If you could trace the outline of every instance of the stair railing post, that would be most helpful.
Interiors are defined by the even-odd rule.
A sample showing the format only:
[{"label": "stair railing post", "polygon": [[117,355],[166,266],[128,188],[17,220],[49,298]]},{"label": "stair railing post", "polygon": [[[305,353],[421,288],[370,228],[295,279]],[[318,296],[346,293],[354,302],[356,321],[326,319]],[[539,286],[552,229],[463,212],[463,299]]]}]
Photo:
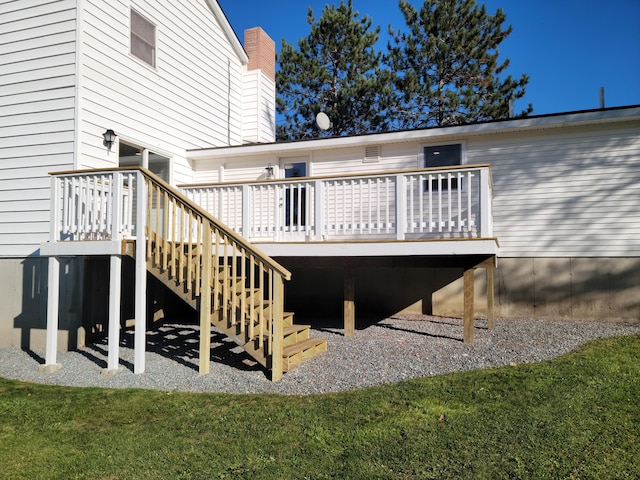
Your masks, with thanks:
[{"label": "stair railing post", "polygon": [[271,334],[272,350],[271,371],[272,369],[272,381],[277,381],[281,379],[283,375],[283,351],[284,329],[283,320],[284,306],[284,281],[282,276],[278,273],[274,273],[273,298],[272,311],[273,309],[272,320],[272,330]]},{"label": "stair railing post", "polygon": [[212,252],[211,225],[207,219],[203,219],[202,247],[202,273],[200,277],[201,284],[199,305],[200,327],[199,364],[199,374],[208,374],[210,366],[210,348],[211,326],[211,282],[212,260]]}]

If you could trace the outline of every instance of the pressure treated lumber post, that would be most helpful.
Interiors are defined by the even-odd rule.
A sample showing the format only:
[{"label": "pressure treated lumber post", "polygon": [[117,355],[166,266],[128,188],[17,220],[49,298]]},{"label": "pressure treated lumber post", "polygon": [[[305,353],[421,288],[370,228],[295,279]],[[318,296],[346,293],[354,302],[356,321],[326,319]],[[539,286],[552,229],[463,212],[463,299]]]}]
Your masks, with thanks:
[{"label": "pressure treated lumber post", "polygon": [[494,328],[494,272],[495,270],[493,266],[486,267],[486,275],[487,297],[487,325],[489,330],[495,329]]},{"label": "pressure treated lumber post", "polygon": [[344,271],[344,335],[347,337],[355,337],[355,277],[353,267],[347,266]]},{"label": "pressure treated lumber post", "polygon": [[283,352],[284,330],[283,320],[284,304],[284,280],[282,276],[274,273],[273,291],[273,298],[272,335],[271,339],[272,343],[271,379],[273,382],[281,380],[283,374]]},{"label": "pressure treated lumber post", "polygon": [[[202,242],[202,273],[200,277],[201,286],[200,291],[200,335],[199,358],[199,374],[208,374],[210,366],[210,348],[211,326],[211,284],[212,254],[211,226],[208,220],[204,220]],[[226,289],[230,287],[225,285]]]},{"label": "pressure treated lumber post", "polygon": [[466,269],[463,276],[464,286],[463,285],[464,293],[464,322],[463,341],[466,343],[472,343],[474,340],[474,269]]}]

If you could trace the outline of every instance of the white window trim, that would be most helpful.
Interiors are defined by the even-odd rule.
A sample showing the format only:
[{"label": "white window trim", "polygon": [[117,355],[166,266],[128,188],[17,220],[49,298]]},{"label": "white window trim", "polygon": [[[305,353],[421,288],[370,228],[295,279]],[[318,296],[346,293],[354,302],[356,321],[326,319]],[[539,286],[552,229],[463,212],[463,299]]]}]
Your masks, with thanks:
[{"label": "white window trim", "polygon": [[[464,140],[441,140],[443,141],[424,143],[420,144],[419,148],[417,166],[419,168],[428,168],[425,166],[424,149],[428,147],[435,147],[439,146],[461,144],[460,162],[460,166],[467,165],[467,142]],[[466,182],[463,177],[461,188],[462,191],[466,191]],[[449,189],[452,192],[458,191],[458,187]],[[449,190],[448,186],[445,191]]]},{"label": "white window trim", "polygon": [[[130,7],[129,24],[129,56],[135,59],[135,60],[148,68],[155,70],[157,69],[158,57],[158,31],[157,24],[153,22],[145,15],[144,15],[139,11],[132,7]],[[154,27],[154,33],[153,58],[153,64],[150,64],[143,59],[134,54],[133,51],[132,39],[131,38],[133,34],[132,27],[132,16],[133,12],[139,16],[150,24]]]},{"label": "white window trim", "polygon": [[424,148],[429,147],[434,147],[446,145],[461,144],[461,161],[460,165],[467,165],[467,144],[466,140],[441,140],[443,141],[424,143],[420,144],[418,149],[417,156],[417,168],[425,168]]}]

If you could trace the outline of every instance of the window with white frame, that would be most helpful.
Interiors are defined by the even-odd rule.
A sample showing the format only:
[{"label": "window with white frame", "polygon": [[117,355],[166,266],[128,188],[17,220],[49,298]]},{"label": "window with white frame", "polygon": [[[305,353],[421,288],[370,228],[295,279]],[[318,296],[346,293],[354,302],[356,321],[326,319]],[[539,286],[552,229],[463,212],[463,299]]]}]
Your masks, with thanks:
[{"label": "window with white frame", "polygon": [[[424,168],[430,168],[456,166],[462,164],[462,144],[457,144],[439,145],[423,146]],[[459,188],[457,179],[451,179],[451,183],[446,179],[433,179],[431,187],[432,190],[439,190],[441,187],[443,190]]]},{"label": "window with white frame", "polygon": [[131,8],[130,15],[130,44],[131,54],[142,61],[155,68],[156,64],[156,26],[136,11]]}]

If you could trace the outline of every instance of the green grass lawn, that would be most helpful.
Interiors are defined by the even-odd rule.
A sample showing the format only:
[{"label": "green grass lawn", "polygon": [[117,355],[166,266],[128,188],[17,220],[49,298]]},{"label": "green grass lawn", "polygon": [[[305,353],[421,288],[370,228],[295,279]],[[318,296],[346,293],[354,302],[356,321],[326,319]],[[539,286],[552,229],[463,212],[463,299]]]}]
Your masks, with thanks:
[{"label": "green grass lawn", "polygon": [[445,375],[347,393],[304,396],[206,394],[45,386],[0,379],[0,478],[15,479],[216,479],[324,479],[535,478],[564,479],[640,478],[640,337],[632,336],[592,342],[572,354],[543,363]]}]

